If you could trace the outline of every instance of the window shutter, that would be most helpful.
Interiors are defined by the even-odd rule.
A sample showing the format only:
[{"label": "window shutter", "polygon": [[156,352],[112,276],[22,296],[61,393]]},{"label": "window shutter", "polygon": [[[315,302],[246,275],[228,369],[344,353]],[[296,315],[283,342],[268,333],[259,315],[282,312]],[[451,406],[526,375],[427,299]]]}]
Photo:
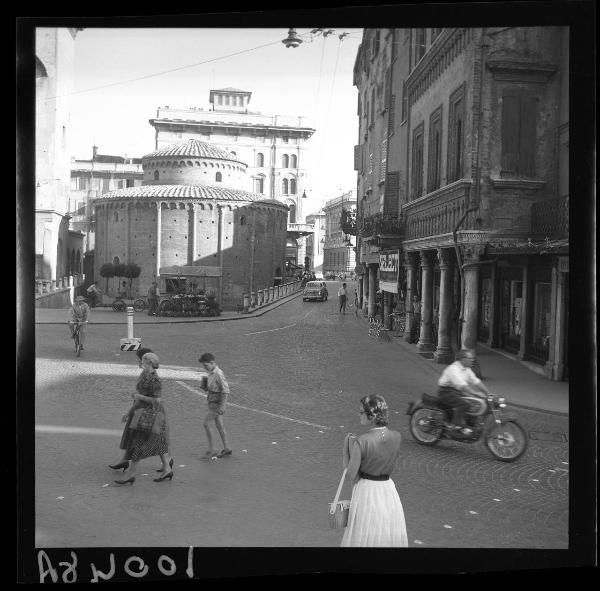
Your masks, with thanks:
[{"label": "window shutter", "polygon": [[359,163],[360,145],[355,145],[354,148],[354,170],[357,171],[359,170]]},{"label": "window shutter", "polygon": [[502,105],[502,147],[501,166],[503,172],[516,172],[519,147],[519,118],[520,112],[518,96],[504,95]]},{"label": "window shutter", "polygon": [[385,194],[384,209],[384,213],[394,216],[398,214],[399,204],[399,172],[388,172],[386,176]]},{"label": "window shutter", "polygon": [[520,128],[519,147],[518,172],[528,175],[533,175],[535,171],[536,116],[536,101],[535,97],[527,96],[522,96],[520,108]]}]

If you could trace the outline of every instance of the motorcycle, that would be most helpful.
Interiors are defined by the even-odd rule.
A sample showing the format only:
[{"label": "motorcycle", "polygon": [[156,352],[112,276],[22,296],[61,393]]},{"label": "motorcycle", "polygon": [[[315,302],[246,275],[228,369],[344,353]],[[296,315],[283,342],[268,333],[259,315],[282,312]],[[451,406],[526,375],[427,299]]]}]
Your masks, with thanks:
[{"label": "motorcycle", "polygon": [[505,399],[494,395],[483,397],[468,396],[463,398],[469,403],[469,408],[465,415],[466,426],[473,430],[468,436],[455,429],[451,422],[452,407],[444,403],[436,396],[423,394],[419,402],[410,402],[406,412],[409,417],[409,429],[412,436],[419,444],[433,446],[443,439],[448,439],[465,443],[473,443],[482,439],[489,452],[497,459],[504,462],[513,462],[523,455],[528,445],[528,439],[525,431],[513,416],[503,414],[506,407]]}]

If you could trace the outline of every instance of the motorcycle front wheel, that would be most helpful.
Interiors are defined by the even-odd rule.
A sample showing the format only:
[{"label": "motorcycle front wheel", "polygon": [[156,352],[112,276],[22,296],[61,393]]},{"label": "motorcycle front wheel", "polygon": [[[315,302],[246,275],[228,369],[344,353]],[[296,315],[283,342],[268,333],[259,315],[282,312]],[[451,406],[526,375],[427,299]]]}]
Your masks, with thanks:
[{"label": "motorcycle front wheel", "polygon": [[500,461],[509,462],[513,462],[523,455],[528,445],[528,439],[525,430],[515,421],[510,420],[500,423],[494,423],[485,435],[485,445],[493,456]]},{"label": "motorcycle front wheel", "polygon": [[418,443],[426,445],[435,445],[441,438],[443,430],[443,414],[441,410],[426,408],[419,408],[410,415],[409,424],[409,429],[412,436]]}]

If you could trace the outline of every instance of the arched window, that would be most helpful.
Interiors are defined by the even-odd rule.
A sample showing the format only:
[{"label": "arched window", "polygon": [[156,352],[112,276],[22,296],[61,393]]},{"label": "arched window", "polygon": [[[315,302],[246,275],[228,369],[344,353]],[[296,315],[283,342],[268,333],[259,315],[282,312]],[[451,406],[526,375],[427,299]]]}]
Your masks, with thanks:
[{"label": "arched window", "polygon": [[282,182],[282,193],[285,195],[289,194],[288,193],[288,179],[283,179]]},{"label": "arched window", "polygon": [[288,218],[290,223],[296,223],[296,206],[293,204],[289,204],[289,213]]},{"label": "arched window", "polygon": [[297,168],[297,155],[291,155],[290,162],[290,167],[293,168]]},{"label": "arched window", "polygon": [[256,166],[259,167],[264,167],[264,155],[261,153],[257,153],[256,158]]},{"label": "arched window", "polygon": [[297,183],[296,179],[290,179],[290,194],[296,194],[296,191]]},{"label": "arched window", "polygon": [[118,256],[115,256],[113,259],[113,265],[116,265],[120,264],[120,260]]},{"label": "arched window", "polygon": [[245,216],[241,216],[240,219],[240,225],[246,225],[246,218]]},{"label": "arched window", "polygon": [[231,153],[230,151],[231,155],[236,156],[237,156],[237,155],[235,151],[231,151]]},{"label": "arched window", "polygon": [[282,157],[282,167],[284,168],[288,168],[289,166],[289,156],[286,154],[285,153]]},{"label": "arched window", "polygon": [[154,172],[154,180],[159,180],[159,171],[157,170],[155,171]]},{"label": "arched window", "polygon": [[264,193],[264,177],[260,176],[255,178],[254,179],[254,192],[257,193]]},{"label": "arched window", "polygon": [[114,214],[114,221],[117,222],[118,222],[118,212],[115,211]]},{"label": "arched window", "polygon": [[222,174],[221,172],[217,172],[215,176],[215,181],[218,182],[222,182]]}]

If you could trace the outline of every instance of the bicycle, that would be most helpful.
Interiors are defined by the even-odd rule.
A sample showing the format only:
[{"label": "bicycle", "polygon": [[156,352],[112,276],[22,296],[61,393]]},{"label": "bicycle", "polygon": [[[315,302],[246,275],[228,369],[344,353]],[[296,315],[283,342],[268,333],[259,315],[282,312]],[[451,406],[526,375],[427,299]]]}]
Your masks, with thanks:
[{"label": "bicycle", "polygon": [[82,346],[80,342],[80,335],[81,325],[87,323],[87,321],[70,321],[69,324],[73,324],[73,328],[72,337],[74,340],[75,351],[78,358],[80,354]]},{"label": "bicycle", "polygon": [[375,317],[369,317],[369,336],[378,340],[383,340],[390,341],[389,329],[385,328],[383,323],[379,319]]},{"label": "bicycle", "polygon": [[[121,312],[125,311],[128,305],[125,300],[125,298],[120,295],[115,298],[111,304],[113,311],[117,312]],[[140,297],[134,300],[132,305],[135,311],[140,312],[146,308],[147,304],[145,299]]]},{"label": "bicycle", "polygon": [[394,312],[389,315],[392,321],[393,325],[392,331],[396,332],[394,336],[401,336],[404,334],[406,326],[406,314],[399,312]]}]

